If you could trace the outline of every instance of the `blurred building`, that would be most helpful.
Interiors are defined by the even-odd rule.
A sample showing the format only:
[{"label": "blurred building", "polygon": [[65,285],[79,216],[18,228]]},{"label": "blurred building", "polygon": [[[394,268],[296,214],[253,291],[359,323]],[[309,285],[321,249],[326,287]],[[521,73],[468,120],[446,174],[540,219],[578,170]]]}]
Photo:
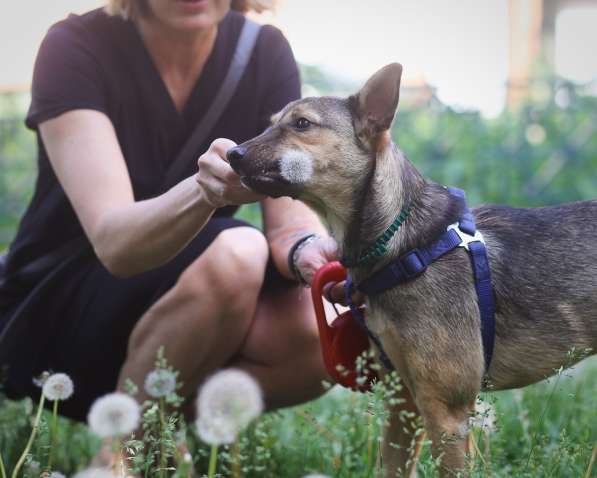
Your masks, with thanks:
[{"label": "blurred building", "polygon": [[556,21],[558,16],[567,9],[579,7],[592,7],[597,8],[597,2],[593,0],[509,0],[509,75],[507,91],[507,107],[516,108],[529,94],[529,90],[532,80],[534,67],[541,62],[552,70],[556,70],[555,60],[556,54]]},{"label": "blurred building", "polygon": [[400,93],[400,102],[403,107],[411,108],[426,107],[438,101],[436,94],[436,88],[427,82],[426,78],[421,74],[413,77],[406,77],[401,84]]}]

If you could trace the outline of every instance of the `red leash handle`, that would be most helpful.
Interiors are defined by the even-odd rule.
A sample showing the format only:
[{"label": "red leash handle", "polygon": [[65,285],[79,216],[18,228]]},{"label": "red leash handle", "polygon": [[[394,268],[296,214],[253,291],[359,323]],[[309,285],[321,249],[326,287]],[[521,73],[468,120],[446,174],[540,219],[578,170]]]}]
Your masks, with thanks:
[{"label": "red leash handle", "polygon": [[345,280],[347,276],[347,270],[338,262],[331,262],[321,267],[316,273],[313,279],[311,287],[312,298],[315,310],[320,338],[322,353],[325,365],[329,373],[334,377],[336,376],[338,363],[336,362],[333,347],[334,343],[335,331],[327,322],[323,299],[323,292],[324,286],[330,283],[336,283]]},{"label": "red leash handle", "polygon": [[321,348],[325,366],[329,374],[337,383],[357,391],[369,391],[373,382],[377,377],[374,371],[370,367],[371,363],[368,363],[365,371],[357,371],[356,362],[358,357],[369,349],[369,337],[353,317],[350,311],[345,312],[334,319],[330,326],[327,322],[323,300],[324,287],[328,284],[344,281],[347,277],[347,272],[339,262],[332,262],[321,267],[316,273],[313,280],[311,289],[320,337]]}]

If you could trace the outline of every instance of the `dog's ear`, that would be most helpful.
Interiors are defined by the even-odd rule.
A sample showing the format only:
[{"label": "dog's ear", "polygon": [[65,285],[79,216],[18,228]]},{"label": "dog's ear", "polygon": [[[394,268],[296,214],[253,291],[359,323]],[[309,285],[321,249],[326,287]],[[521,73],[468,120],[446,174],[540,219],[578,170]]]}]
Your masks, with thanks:
[{"label": "dog's ear", "polygon": [[360,139],[367,141],[371,145],[376,144],[378,136],[390,128],[398,105],[400,84],[402,72],[402,66],[398,63],[392,63],[377,71],[366,83],[359,92],[349,98],[350,104],[355,116],[355,124],[356,132]]}]

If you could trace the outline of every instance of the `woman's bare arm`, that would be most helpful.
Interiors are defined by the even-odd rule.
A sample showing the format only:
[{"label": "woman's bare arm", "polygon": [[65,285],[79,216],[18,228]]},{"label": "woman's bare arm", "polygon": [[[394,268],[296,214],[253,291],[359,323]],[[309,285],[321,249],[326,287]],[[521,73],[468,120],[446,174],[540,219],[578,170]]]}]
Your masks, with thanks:
[{"label": "woman's bare arm", "polygon": [[130,178],[112,123],[105,114],[91,110],[74,110],[42,123],[40,127],[41,135],[53,168],[99,258],[109,271],[118,276],[130,276],[162,265],[179,252],[199,231],[211,216],[217,206],[254,201],[260,198],[241,187],[238,179],[225,168],[229,166],[222,159],[227,148],[235,144],[227,140],[217,140],[199,160],[201,170],[197,178],[187,178],[160,196],[142,201],[135,201]]},{"label": "woman's bare arm", "polygon": [[288,266],[288,252],[295,242],[309,234],[321,235],[321,239],[309,244],[301,250],[300,258],[298,265],[302,276],[309,284],[315,271],[325,263],[336,259],[336,244],[334,240],[328,237],[328,233],[316,214],[300,201],[285,198],[273,199],[269,198],[262,201],[265,231],[270,247],[273,262],[283,275],[290,278],[295,278]]}]

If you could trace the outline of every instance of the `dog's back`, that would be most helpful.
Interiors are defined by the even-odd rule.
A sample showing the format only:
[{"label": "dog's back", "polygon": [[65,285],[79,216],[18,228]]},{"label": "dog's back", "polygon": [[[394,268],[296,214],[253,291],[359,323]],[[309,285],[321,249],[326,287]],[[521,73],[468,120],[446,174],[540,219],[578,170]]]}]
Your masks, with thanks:
[{"label": "dog's back", "polygon": [[597,349],[597,200],[548,207],[523,209],[491,205],[479,207],[474,211],[479,228],[483,233],[487,242],[497,306],[496,362],[492,368],[492,379],[498,388],[521,386],[549,375],[563,364],[570,365],[580,359],[587,349]]}]

